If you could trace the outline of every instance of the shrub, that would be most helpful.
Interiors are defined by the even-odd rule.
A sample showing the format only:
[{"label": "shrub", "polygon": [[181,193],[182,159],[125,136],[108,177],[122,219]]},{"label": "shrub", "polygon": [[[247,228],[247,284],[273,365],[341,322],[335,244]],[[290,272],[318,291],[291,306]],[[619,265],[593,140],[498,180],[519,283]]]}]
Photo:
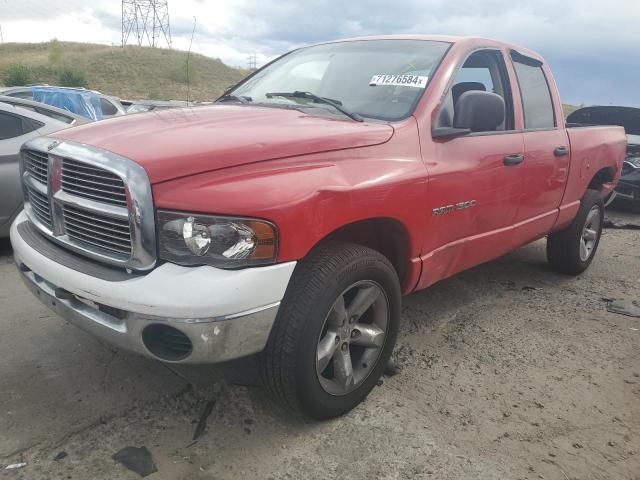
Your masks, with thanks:
[{"label": "shrub", "polygon": [[23,64],[12,64],[8,66],[4,82],[6,86],[21,86],[26,85],[33,82],[33,73],[32,69],[28,66]]},{"label": "shrub", "polygon": [[83,72],[72,68],[66,67],[60,70],[58,74],[58,81],[60,86],[69,87],[87,87],[88,83],[85,76]]},{"label": "shrub", "polygon": [[54,64],[58,64],[62,58],[64,51],[62,46],[58,40],[54,38],[50,43],[48,49],[49,51],[48,56],[50,63]]}]

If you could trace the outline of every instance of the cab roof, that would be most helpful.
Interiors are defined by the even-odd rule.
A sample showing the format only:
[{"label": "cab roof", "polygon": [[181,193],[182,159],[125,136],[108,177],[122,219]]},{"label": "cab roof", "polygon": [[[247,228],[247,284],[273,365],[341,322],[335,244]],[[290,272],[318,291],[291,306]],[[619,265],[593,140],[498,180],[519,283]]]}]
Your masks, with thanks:
[{"label": "cab roof", "polygon": [[460,45],[469,49],[478,48],[489,47],[513,50],[523,55],[537,60],[544,63],[544,59],[536,52],[527,48],[514,44],[497,40],[480,37],[466,36],[432,35],[420,34],[400,34],[396,35],[387,35],[365,36],[341,39],[329,42],[322,43],[333,43],[353,41],[388,40],[415,40],[443,42]]}]

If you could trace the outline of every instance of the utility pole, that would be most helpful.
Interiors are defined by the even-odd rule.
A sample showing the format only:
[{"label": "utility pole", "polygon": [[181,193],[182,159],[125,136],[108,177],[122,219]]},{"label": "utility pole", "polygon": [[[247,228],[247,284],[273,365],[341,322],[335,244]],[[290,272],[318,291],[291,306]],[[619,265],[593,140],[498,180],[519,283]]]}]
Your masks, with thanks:
[{"label": "utility pole", "polygon": [[0,24],[0,43],[3,43],[4,42],[3,37],[2,27]]},{"label": "utility pole", "polygon": [[168,5],[168,0],[122,0],[122,30],[121,45],[124,46],[129,43],[130,37],[134,37],[135,43],[140,46],[145,45],[153,47],[158,47],[163,39],[170,49],[172,45]]}]

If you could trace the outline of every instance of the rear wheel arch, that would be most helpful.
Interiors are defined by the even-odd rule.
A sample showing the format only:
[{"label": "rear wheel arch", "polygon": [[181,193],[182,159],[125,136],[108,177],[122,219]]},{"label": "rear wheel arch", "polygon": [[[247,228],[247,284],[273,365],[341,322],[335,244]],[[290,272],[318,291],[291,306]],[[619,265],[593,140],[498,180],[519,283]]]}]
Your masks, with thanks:
[{"label": "rear wheel arch", "polygon": [[587,187],[587,189],[593,190],[602,191],[603,185],[607,183],[613,182],[615,175],[615,170],[611,167],[604,167],[595,173]]}]

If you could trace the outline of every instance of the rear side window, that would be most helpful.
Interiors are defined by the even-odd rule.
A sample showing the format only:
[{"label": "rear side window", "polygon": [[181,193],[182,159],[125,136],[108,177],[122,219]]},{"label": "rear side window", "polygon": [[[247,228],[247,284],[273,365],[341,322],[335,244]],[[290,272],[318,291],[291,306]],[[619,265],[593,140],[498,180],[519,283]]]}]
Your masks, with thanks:
[{"label": "rear side window", "polygon": [[9,114],[4,112],[0,112],[0,140],[4,140],[14,138],[30,132],[42,126],[40,123],[21,116]]},{"label": "rear side window", "polygon": [[548,84],[540,62],[516,53],[512,53],[512,58],[520,89],[524,114],[524,119],[525,129],[536,129],[555,128],[555,123],[552,99]]}]

